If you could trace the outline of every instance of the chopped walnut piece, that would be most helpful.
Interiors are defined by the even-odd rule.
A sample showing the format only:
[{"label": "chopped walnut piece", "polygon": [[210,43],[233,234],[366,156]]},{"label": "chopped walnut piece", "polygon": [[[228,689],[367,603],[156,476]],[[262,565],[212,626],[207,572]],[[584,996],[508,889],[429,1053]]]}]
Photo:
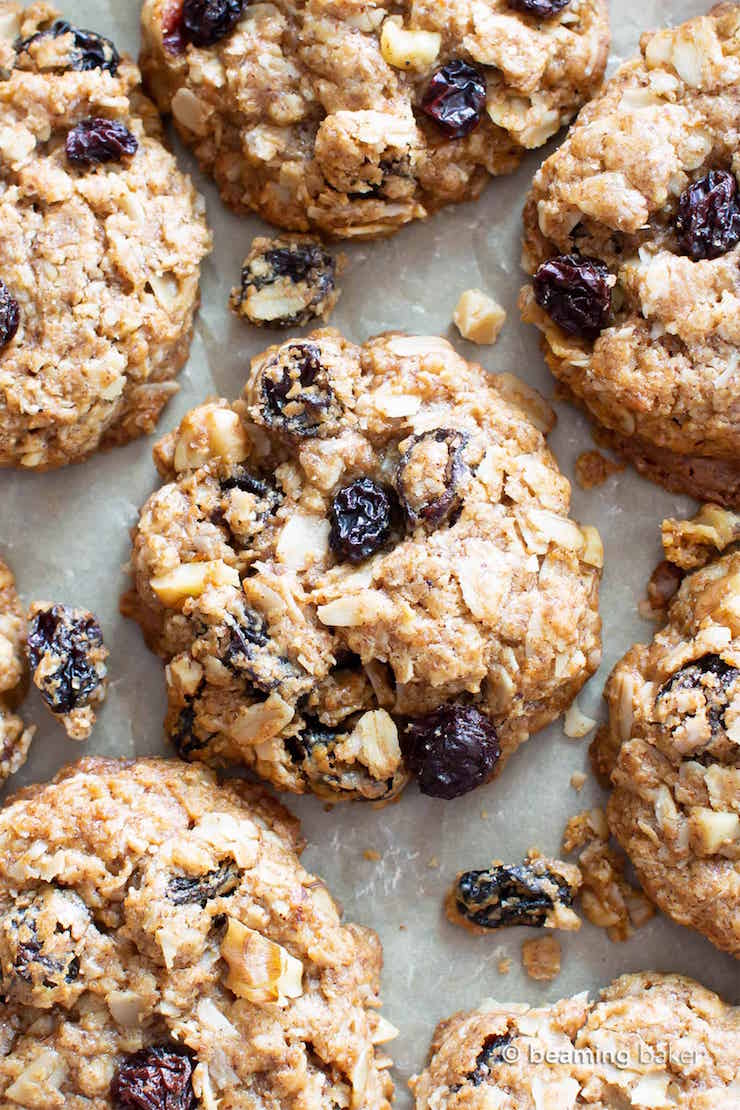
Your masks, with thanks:
[{"label": "chopped walnut piece", "polygon": [[625,469],[625,464],[612,461],[596,450],[590,450],[582,453],[577,459],[575,466],[575,474],[577,483],[582,489],[587,490],[601,486],[615,473],[619,473]]},{"label": "chopped walnut piece", "polygon": [[626,858],[610,847],[606,815],[603,810],[595,809],[575,815],[567,823],[563,839],[563,848],[566,853],[578,852],[578,865],[582,874],[581,905],[584,914],[592,924],[606,929],[611,941],[625,941],[655,913],[654,908],[644,894],[630,885],[624,877]]},{"label": "chopped walnut piece", "polygon": [[574,700],[564,714],[564,731],[566,736],[571,739],[582,739],[591,732],[597,723],[595,719],[589,717],[582,712],[576,698]]},{"label": "chopped walnut piece", "polygon": [[302,962],[291,955],[281,946],[242,924],[229,916],[227,932],[221,946],[221,954],[231,969],[225,985],[237,995],[254,1003],[272,1003],[285,1004],[288,999],[300,997],[303,992],[302,985],[303,967]]},{"label": "chopped walnut piece", "polygon": [[506,320],[506,311],[486,293],[479,289],[468,289],[461,295],[453,316],[454,322],[463,338],[480,345],[491,345],[496,342]]},{"label": "chopped walnut piece", "polygon": [[550,981],[557,977],[561,969],[561,947],[557,938],[550,936],[540,937],[523,942],[521,951],[522,963],[530,978],[540,981]]}]

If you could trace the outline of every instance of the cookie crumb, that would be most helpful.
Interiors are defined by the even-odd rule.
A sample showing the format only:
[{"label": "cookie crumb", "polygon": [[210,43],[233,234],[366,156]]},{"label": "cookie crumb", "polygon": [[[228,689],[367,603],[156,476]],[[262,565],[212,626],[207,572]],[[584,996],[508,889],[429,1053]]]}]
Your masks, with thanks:
[{"label": "cookie crumb", "polygon": [[506,311],[485,292],[479,289],[468,289],[461,295],[453,316],[454,322],[463,338],[479,345],[492,345],[496,342],[506,320]]},{"label": "cookie crumb", "polygon": [[489,815],[487,810],[483,809],[480,812],[480,817],[483,821],[487,819]]},{"label": "cookie crumb", "polygon": [[486,935],[504,928],[526,926],[575,931],[581,928],[581,920],[571,906],[581,886],[581,874],[579,868],[560,860],[543,857],[535,848],[530,850],[525,860],[515,866],[494,862],[488,869],[460,872],[446,895],[445,910],[449,921],[478,935]]},{"label": "cookie crumb", "polygon": [[557,938],[551,936],[541,937],[523,942],[521,951],[522,963],[529,977],[539,981],[550,981],[557,977],[561,969],[561,947]]},{"label": "cookie crumb", "polygon": [[497,966],[498,973],[501,975],[506,975],[510,973],[512,961],[510,957],[506,957],[499,960]]},{"label": "cookie crumb", "polygon": [[609,459],[596,450],[589,450],[578,456],[575,466],[575,475],[578,485],[585,490],[589,490],[601,486],[615,473],[619,473],[625,469],[625,464],[613,461]]},{"label": "cookie crumb", "polygon": [[589,717],[582,712],[576,697],[573,701],[565,713],[563,727],[566,736],[571,739],[581,739],[588,735],[598,723],[595,719]]},{"label": "cookie crumb", "polygon": [[631,886],[624,877],[626,859],[610,847],[608,822],[603,809],[580,812],[568,821],[563,838],[563,848],[566,853],[579,852],[578,864],[582,877],[580,896],[582,910],[589,922],[606,930],[610,940],[617,942],[625,941],[654,915],[655,909],[642,891]]},{"label": "cookie crumb", "polygon": [[571,777],[570,784],[575,791],[580,792],[587,781],[587,776],[582,772],[575,772]]},{"label": "cookie crumb", "polygon": [[254,240],[242,267],[240,287],[232,289],[229,305],[234,312],[256,326],[280,328],[306,325],[317,319],[327,321],[339,298],[336,278],[343,268],[344,257],[337,258],[316,238],[304,234],[271,238],[259,237]]},{"label": "cookie crumb", "polygon": [[435,855],[428,860],[427,866],[428,868],[433,869],[439,868],[440,864],[439,860]]},{"label": "cookie crumb", "polygon": [[372,849],[366,849],[363,853],[363,857],[367,860],[373,862],[379,862],[382,858],[381,854],[376,850]]},{"label": "cookie crumb", "polygon": [[88,611],[64,605],[36,602],[30,608],[27,650],[33,682],[39,690],[49,711],[63,725],[70,739],[83,741],[88,739],[96,722],[96,711],[105,699],[108,682],[106,661],[110,653],[103,641],[102,631],[94,615]]}]

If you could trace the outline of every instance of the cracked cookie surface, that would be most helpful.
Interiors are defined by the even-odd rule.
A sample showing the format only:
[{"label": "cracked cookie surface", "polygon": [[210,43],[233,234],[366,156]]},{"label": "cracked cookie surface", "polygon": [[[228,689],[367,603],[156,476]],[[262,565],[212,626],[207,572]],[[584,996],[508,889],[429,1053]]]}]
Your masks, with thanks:
[{"label": "cracked cookie surface", "polygon": [[0,784],[25,763],[34,732],[33,728],[26,728],[22,720],[15,711],[25,692],[28,682],[28,675],[25,657],[26,623],[24,610],[16,590],[14,577],[9,567],[0,559]]},{"label": "cracked cookie surface", "polygon": [[[732,516],[717,510],[695,522],[665,522],[664,552],[677,565],[698,561],[697,542],[707,543],[704,565],[685,577],[667,609],[666,622],[649,645],[636,644],[614,669],[605,690],[610,722],[594,741],[593,754],[598,768],[614,786],[607,812],[611,831],[629,856],[646,893],[674,920],[700,931],[719,947],[740,958],[740,617],[740,552],[732,542],[733,529],[728,527],[724,544],[705,522],[713,516]],[[714,543],[731,546],[725,555],[711,550]]]},{"label": "cracked cookie surface", "polygon": [[617,1105],[640,1110],[669,1105],[680,1110],[729,1110],[735,1105],[740,1057],[740,1011],[689,978],[648,972],[620,977],[602,991],[597,1001],[589,1002],[586,992],[541,1008],[487,1001],[476,1011],[456,1014],[436,1028],[427,1069],[409,1081],[419,1110],[446,1110],[458,1107],[473,1110],[534,1110],[542,1107],[602,1110],[616,1110]]},{"label": "cracked cookie surface", "polygon": [[167,661],[168,734],[184,758],[245,763],[280,788],[338,798],[389,799],[408,779],[401,748],[413,754],[414,773],[445,779],[442,796],[452,797],[497,773],[518,745],[561,713],[601,658],[598,589],[603,553],[597,532],[568,518],[570,488],[545,443],[553,415],[540,397],[508,375],[492,376],[464,361],[444,339],[387,335],[357,346],[328,329],[270,349],[254,360],[242,400],[214,401],[194,410],[154,451],[164,483],[143,508],[133,537],[133,586],[123,610],[140,622],[149,645]]},{"label": "cracked cookie surface", "polygon": [[333,236],[369,237],[387,234],[445,204],[477,197],[489,175],[512,172],[527,149],[540,146],[568,120],[601,82],[610,39],[605,0],[571,0],[542,18],[504,0],[455,0],[441,4],[427,0],[363,3],[353,0],[281,0],[268,4],[232,3],[233,17],[202,35],[189,19],[195,6],[178,0],[146,0],[143,11],[142,71],[162,112],[170,113],[205,170],[214,176],[226,203],[239,211],[255,210],[270,222],[294,231],[316,230]]},{"label": "cracked cookie surface", "polygon": [[0,1097],[4,1105],[91,1110],[128,1106],[247,1108],[255,1103],[316,1110],[353,1105],[364,1110],[388,1110],[392,1088],[382,1047],[396,1031],[377,1014],[381,948],[374,932],[342,921],[324,883],[303,869],[295,853],[302,847],[297,822],[273,800],[245,782],[219,787],[207,770],[162,760],[118,761],[90,759],[63,770],[52,783],[24,790],[0,812],[0,951],[4,1003],[0,1026],[4,1045],[0,1068]]},{"label": "cracked cookie surface", "polygon": [[[722,3],[709,13],[673,29],[643,36],[640,56],[619,69],[600,95],[581,112],[564,143],[538,170],[525,210],[524,267],[536,278],[519,299],[523,317],[542,331],[545,355],[553,374],[598,423],[603,440],[630,459],[641,472],[670,489],[727,505],[740,505],[740,408],[738,397],[740,346],[740,159],[740,3]],[[608,288],[599,288],[593,265],[602,270]]]},{"label": "cracked cookie surface", "polygon": [[153,430],[162,408],[177,389],[173,380],[187,358],[198,293],[200,262],[210,248],[203,203],[164,145],[161,124],[153,104],[139,91],[140,71],[107,40],[57,19],[58,12],[41,2],[24,9],[19,3],[0,2],[0,103],[4,125],[0,133],[0,274],[4,292],[0,304],[0,466],[48,469],[84,459],[99,447],[122,443]]}]

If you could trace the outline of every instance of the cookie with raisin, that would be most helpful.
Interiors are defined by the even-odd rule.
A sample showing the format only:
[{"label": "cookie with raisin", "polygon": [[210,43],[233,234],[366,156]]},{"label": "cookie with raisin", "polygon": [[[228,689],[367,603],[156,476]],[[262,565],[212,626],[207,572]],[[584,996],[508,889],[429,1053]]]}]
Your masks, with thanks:
[{"label": "cookie with raisin", "polygon": [[563,389],[594,418],[599,438],[634,463],[641,473],[671,490],[732,507],[740,507],[740,412],[737,401],[740,351],[740,289],[737,278],[740,261],[740,3],[727,2],[676,27],[642,35],[638,57],[621,66],[602,91],[580,114],[563,144],[538,170],[524,210],[524,267],[533,277],[519,299],[524,319],[540,328],[546,360]]},{"label": "cookie with raisin", "polygon": [[274,4],[250,4],[241,0],[146,0],[142,14],[142,71],[161,112],[168,114],[206,172],[214,176],[225,202],[237,212],[256,211],[269,222],[293,232],[313,232],[356,239],[387,235],[445,205],[478,197],[489,177],[512,172],[528,150],[541,146],[569,120],[600,84],[610,42],[607,0],[405,0],[401,3],[360,4],[353,0],[282,0]]},{"label": "cookie with raisin", "polygon": [[279,788],[339,799],[389,800],[415,775],[424,793],[452,799],[491,779],[519,745],[563,711],[600,661],[598,591],[603,555],[598,532],[569,518],[570,490],[545,442],[554,415],[541,398],[507,374],[492,377],[464,359],[443,339],[391,334],[357,346],[329,328],[270,348],[254,360],[240,400],[214,400],[192,411],[154,450],[163,483],[144,506],[133,534],[132,585],[123,610],[139,621],[149,644],[165,661],[169,708],[165,730],[182,757],[220,764],[246,764]]},{"label": "cookie with raisin", "polygon": [[139,69],[104,36],[71,24],[46,2],[25,7],[12,0],[0,2],[0,110],[3,120],[0,150],[0,466],[44,470],[83,460],[101,447],[122,443],[153,430],[162,409],[177,389],[174,378],[187,359],[198,296],[200,263],[210,248],[204,204],[166,146],[157,110],[141,91]]}]

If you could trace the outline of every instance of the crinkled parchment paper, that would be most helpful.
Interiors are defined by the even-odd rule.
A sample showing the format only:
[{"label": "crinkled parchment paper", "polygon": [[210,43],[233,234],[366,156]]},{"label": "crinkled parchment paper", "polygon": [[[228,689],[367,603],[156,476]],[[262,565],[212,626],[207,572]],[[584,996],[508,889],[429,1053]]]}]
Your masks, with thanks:
[{"label": "crinkled parchment paper", "polygon": [[[513,929],[478,938],[448,924],[442,912],[443,895],[457,870],[484,866],[495,857],[517,862],[531,845],[556,855],[567,816],[605,800],[591,777],[578,795],[569,784],[573,772],[588,771],[587,742],[567,739],[560,721],[522,746],[498,781],[452,803],[423,798],[412,785],[397,803],[381,811],[353,804],[327,812],[315,798],[284,799],[302,817],[308,838],[307,865],[322,875],[350,918],[371,925],[380,933],[385,949],[384,1014],[402,1030],[394,1046],[399,1106],[407,1105],[406,1078],[423,1065],[432,1029],[439,1018],[489,997],[540,1004],[583,989],[595,991],[621,972],[654,969],[690,974],[737,1003],[740,999],[739,965],[696,935],[657,916],[627,943],[617,944],[586,923],[579,933],[562,934],[563,968],[555,982],[534,984],[521,969],[520,946],[533,930]],[[98,614],[111,649],[109,697],[88,745],[70,743],[32,695],[26,709],[40,727],[28,763],[9,788],[48,777],[66,762],[87,753],[126,756],[163,753],[164,678],[160,662],[148,653],[137,627],[118,616],[117,607],[137,509],[156,485],[150,440],[140,441],[52,475],[0,473],[0,551],[14,568],[24,601],[40,598],[90,607]],[[447,210],[424,224],[412,225],[389,241],[346,247],[350,261],[332,323],[356,342],[388,328],[449,335],[465,355],[496,371],[511,371],[550,397],[554,387],[538,349],[536,333],[518,322],[520,212],[528,184],[541,156],[534,154],[513,177],[491,182],[478,203]],[[605,642],[603,666],[578,699],[585,713],[601,716],[601,689],[612,665],[636,639],[650,638],[652,629],[636,612],[649,574],[659,557],[659,525],[663,516],[694,512],[691,501],[666,494],[626,469],[592,492],[573,489],[573,515],[598,527],[605,542],[606,566],[602,594]],[[197,171],[188,153],[177,149],[205,195],[216,247],[203,272],[203,303],[190,361],[180,379],[181,391],[165,413],[160,430],[169,430],[190,407],[214,392],[233,399],[241,390],[249,358],[279,337],[234,319],[225,307],[252,236],[263,228],[256,219],[239,219],[225,211],[214,188]],[[641,32],[703,11],[699,0],[624,0],[613,5],[613,64],[633,54]],[[450,322],[459,293],[474,285],[489,290],[510,315],[496,348],[478,348],[460,342]],[[120,49],[137,53],[139,4],[134,0],[68,0],[65,17],[112,37]],[[586,420],[573,409],[558,403],[559,423],[550,440],[564,471],[573,481],[576,456],[593,446]],[[496,971],[502,955],[513,959],[508,976]]]}]

